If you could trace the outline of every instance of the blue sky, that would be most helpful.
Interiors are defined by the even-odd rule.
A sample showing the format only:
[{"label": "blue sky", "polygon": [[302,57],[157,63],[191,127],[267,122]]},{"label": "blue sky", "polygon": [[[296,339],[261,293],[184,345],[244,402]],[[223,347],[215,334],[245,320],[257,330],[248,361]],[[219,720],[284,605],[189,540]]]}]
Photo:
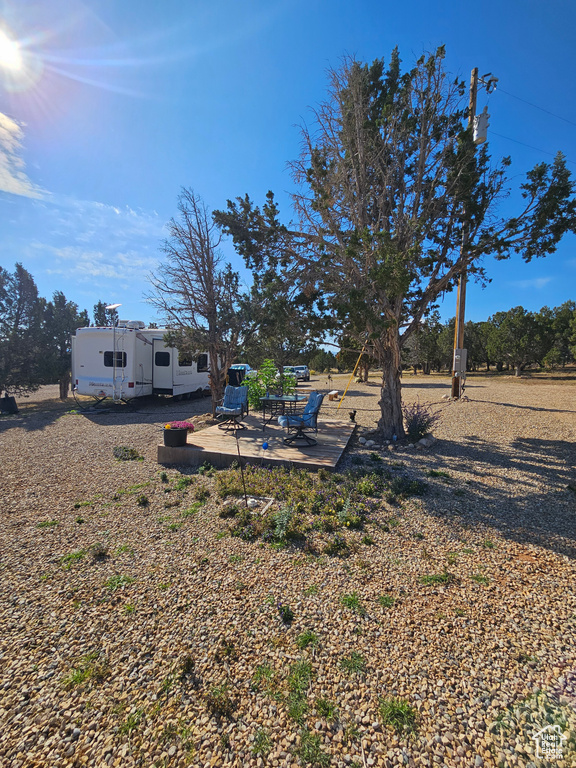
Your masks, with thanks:
[{"label": "blue sky", "polygon": [[[337,67],[344,54],[366,61],[388,56],[397,44],[406,68],[424,51],[446,44],[448,68],[468,82],[473,65],[499,77],[499,89],[490,96],[479,93],[478,110],[488,103],[490,149],[495,158],[511,154],[513,184],[520,183],[522,173],[562,149],[576,174],[576,105],[573,82],[576,45],[576,4],[571,0],[487,0],[481,3],[367,0],[161,0],[0,0],[0,28],[21,43],[24,66],[19,72],[0,71],[0,264],[11,271],[18,260],[33,274],[42,295],[49,298],[56,289],[91,312],[96,300],[122,304],[121,318],[155,320],[155,310],[143,300],[149,274],[158,264],[165,223],[175,214],[180,187],[192,187],[212,209],[224,207],[227,199],[247,193],[259,203],[269,188],[275,192],[287,221],[290,217],[290,193],[294,188],[287,163],[299,155],[299,124],[313,122],[311,109],[325,98],[328,67]],[[468,286],[467,319],[477,320],[519,304],[533,311],[576,298],[576,237],[568,236],[554,255],[526,264],[519,258],[506,262],[485,261],[492,283],[484,290],[474,284]],[[455,315],[455,292],[440,305],[443,320]],[[237,269],[242,266],[229,244],[223,244],[225,254]]]}]

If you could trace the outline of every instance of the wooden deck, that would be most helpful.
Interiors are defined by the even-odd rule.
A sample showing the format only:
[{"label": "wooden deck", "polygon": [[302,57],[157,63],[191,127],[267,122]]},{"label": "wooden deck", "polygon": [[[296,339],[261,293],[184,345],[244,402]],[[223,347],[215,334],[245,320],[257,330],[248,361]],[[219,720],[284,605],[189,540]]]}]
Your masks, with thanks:
[{"label": "wooden deck", "polygon": [[[287,434],[276,424],[269,424],[264,431],[257,415],[250,414],[245,420],[246,429],[238,431],[236,440],[233,432],[226,432],[214,426],[189,435],[187,445],[180,447],[167,447],[162,444],[158,445],[158,460],[160,464],[200,465],[206,461],[217,467],[225,467],[239,460],[238,449],[243,462],[254,464],[281,465],[313,469],[323,468],[334,469],[349,441],[356,425],[350,421],[338,420],[319,420],[316,446],[285,445],[282,438]],[[264,442],[268,443],[267,451],[262,448]]]}]

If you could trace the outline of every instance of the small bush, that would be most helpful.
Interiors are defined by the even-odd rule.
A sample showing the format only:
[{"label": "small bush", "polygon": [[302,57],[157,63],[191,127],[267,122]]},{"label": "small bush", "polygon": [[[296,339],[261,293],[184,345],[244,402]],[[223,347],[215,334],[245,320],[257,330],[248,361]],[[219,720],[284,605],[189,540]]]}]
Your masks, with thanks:
[{"label": "small bush", "polygon": [[213,686],[205,695],[206,704],[210,712],[214,715],[224,716],[227,717],[231,716],[234,710],[234,704],[228,693],[229,688],[228,684],[225,683],[219,686]]},{"label": "small bush", "polygon": [[210,490],[205,487],[199,487],[194,494],[194,498],[198,501],[204,503],[210,496]]},{"label": "small bush", "polygon": [[294,618],[294,614],[292,610],[289,605],[286,605],[279,602],[277,606],[280,617],[283,623],[289,625],[293,622]]},{"label": "small bush", "polygon": [[218,514],[220,518],[224,519],[231,518],[237,516],[240,511],[240,508],[238,504],[232,503],[234,504],[227,504],[222,507]]},{"label": "small bush", "polygon": [[101,542],[95,542],[90,548],[91,555],[94,561],[103,561],[108,558],[109,554],[109,547],[105,544]]},{"label": "small bush", "polygon": [[402,407],[406,428],[406,434],[410,441],[414,442],[426,436],[431,430],[434,425],[439,421],[439,414],[433,414],[430,408],[419,403],[415,403],[411,405],[405,405]]},{"label": "small bush", "polygon": [[390,482],[388,499],[393,500],[397,498],[406,498],[412,496],[421,496],[425,494],[427,489],[426,483],[418,480],[413,480],[406,476],[399,476],[392,479]]},{"label": "small bush", "polygon": [[116,460],[121,461],[143,461],[144,457],[141,456],[136,449],[124,446],[115,446],[113,449],[113,455]]},{"label": "small bush", "polygon": [[335,556],[345,558],[350,555],[350,548],[345,538],[339,534],[335,534],[333,538],[324,548],[324,553],[330,556]]},{"label": "small bush", "polygon": [[194,483],[194,478],[189,476],[181,476],[176,482],[175,489],[179,491],[184,490],[189,486]]}]

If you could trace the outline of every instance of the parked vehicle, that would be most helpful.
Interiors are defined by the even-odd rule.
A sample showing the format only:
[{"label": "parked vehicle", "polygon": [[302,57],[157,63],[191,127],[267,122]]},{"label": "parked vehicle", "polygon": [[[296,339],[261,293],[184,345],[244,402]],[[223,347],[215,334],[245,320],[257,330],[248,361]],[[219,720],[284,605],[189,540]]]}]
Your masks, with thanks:
[{"label": "parked vehicle", "polygon": [[235,364],[229,367],[227,374],[228,382],[231,386],[240,386],[246,377],[250,377],[257,374],[255,370],[254,372],[248,364]]},{"label": "parked vehicle", "polygon": [[76,393],[102,399],[109,397],[115,401],[132,399],[153,394],[173,395],[177,398],[206,395],[210,394],[209,371],[209,359],[207,353],[200,353],[192,357],[179,353],[176,348],[166,346],[163,338],[168,329],[147,329],[144,322],[138,321],[120,321],[116,327],[91,327],[78,329],[72,339],[72,384]]},{"label": "parked vehicle", "polygon": [[297,365],[299,366],[294,366],[295,374],[298,380],[310,381],[310,372],[308,366],[304,365]]}]

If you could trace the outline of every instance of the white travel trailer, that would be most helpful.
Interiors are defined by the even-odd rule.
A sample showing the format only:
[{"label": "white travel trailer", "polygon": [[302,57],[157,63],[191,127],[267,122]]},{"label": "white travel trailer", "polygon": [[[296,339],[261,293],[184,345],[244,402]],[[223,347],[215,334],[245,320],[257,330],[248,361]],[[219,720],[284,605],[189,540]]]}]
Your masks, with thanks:
[{"label": "white travel trailer", "polygon": [[120,321],[116,327],[90,327],[78,329],[72,339],[72,384],[76,393],[102,399],[109,397],[115,401],[126,400],[153,394],[173,395],[178,398],[210,394],[208,354],[200,353],[193,358],[179,353],[177,349],[165,345],[163,338],[168,329],[148,329],[142,321]]}]

